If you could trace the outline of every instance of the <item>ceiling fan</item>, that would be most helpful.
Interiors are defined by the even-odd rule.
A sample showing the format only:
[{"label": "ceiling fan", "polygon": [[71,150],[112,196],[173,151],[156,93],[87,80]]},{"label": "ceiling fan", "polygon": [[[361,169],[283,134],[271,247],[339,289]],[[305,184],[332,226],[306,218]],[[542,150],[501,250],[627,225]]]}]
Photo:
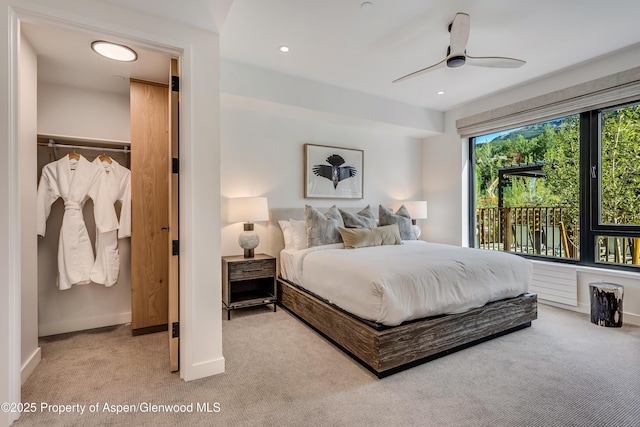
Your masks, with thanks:
[{"label": "ceiling fan", "polygon": [[460,67],[466,64],[476,66],[496,68],[516,68],[524,65],[526,61],[512,58],[502,57],[473,57],[465,53],[470,31],[470,17],[468,14],[459,12],[455,16],[453,20],[448,27],[450,34],[450,46],[448,47],[446,57],[441,61],[435,64],[420,70],[411,73],[394,80],[393,83],[405,80],[446,66],[450,68],[455,68]]}]

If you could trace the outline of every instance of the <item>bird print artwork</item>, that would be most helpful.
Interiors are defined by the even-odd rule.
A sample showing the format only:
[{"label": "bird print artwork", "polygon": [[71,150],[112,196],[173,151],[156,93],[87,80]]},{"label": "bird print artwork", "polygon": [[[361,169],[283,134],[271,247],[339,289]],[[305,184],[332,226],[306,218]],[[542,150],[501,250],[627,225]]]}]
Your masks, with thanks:
[{"label": "bird print artwork", "polygon": [[336,189],[340,181],[356,176],[357,172],[356,168],[351,166],[342,166],[345,162],[344,158],[336,154],[332,154],[325,160],[330,165],[314,165],[312,171],[317,176],[326,178],[332,181],[334,189]]}]

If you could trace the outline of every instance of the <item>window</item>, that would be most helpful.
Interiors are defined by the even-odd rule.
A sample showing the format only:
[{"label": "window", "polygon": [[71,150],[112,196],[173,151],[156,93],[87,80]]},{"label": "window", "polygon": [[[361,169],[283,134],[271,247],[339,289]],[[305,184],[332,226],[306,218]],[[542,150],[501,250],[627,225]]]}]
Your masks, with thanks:
[{"label": "window", "polygon": [[637,104],[599,111],[599,145],[598,149],[599,161],[596,170],[597,174],[599,194],[597,218],[599,224],[616,226],[621,225],[640,225],[640,105]]},{"label": "window", "polygon": [[470,138],[470,159],[475,173],[470,177],[472,190],[470,219],[471,235],[475,235],[474,246],[485,249],[507,251],[544,259],[628,268],[638,268],[640,255],[640,104],[636,103],[563,117]]},{"label": "window", "polygon": [[588,118],[593,122],[591,134],[595,143],[590,147],[592,162],[590,173],[591,183],[591,210],[592,224],[590,228],[596,233],[596,262],[611,265],[639,266],[640,253],[640,104],[636,103],[592,112]]},{"label": "window", "polygon": [[477,232],[476,247],[558,258],[579,259],[579,213],[580,187],[579,172],[580,120],[578,114],[473,138],[472,142],[475,159],[475,216],[474,233]]}]

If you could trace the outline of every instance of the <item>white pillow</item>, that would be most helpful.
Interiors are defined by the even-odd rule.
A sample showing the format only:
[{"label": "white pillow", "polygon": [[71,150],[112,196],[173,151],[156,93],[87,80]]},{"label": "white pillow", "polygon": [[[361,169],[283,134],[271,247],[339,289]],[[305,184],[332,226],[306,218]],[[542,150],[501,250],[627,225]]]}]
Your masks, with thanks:
[{"label": "white pillow", "polygon": [[293,234],[293,245],[294,249],[298,249],[298,250],[307,248],[307,236],[306,223],[303,219],[302,221],[290,219],[290,223],[292,228]]},{"label": "white pillow", "polygon": [[294,240],[293,229],[290,221],[279,220],[278,222],[282,230],[284,239],[285,249],[293,249],[295,245]]}]

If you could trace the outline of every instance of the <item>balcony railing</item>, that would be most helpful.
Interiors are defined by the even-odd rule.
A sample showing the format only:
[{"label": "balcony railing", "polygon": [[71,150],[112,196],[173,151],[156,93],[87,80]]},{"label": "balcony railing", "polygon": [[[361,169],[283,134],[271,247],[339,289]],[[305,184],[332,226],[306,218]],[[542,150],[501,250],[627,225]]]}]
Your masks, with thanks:
[{"label": "balcony railing", "polygon": [[[579,259],[580,255],[579,232],[579,225],[569,221],[562,207],[495,207],[493,208],[477,208],[476,213],[476,247],[484,249],[531,254],[558,258]],[[638,265],[640,256],[640,239],[608,236],[599,236],[598,241],[599,262],[614,264],[633,265]]]},{"label": "balcony railing", "polygon": [[477,247],[485,249],[534,254],[575,259],[579,259],[579,247],[577,236],[578,227],[574,224],[567,224],[562,207],[496,207],[494,208],[479,208],[476,213],[477,235]]}]

